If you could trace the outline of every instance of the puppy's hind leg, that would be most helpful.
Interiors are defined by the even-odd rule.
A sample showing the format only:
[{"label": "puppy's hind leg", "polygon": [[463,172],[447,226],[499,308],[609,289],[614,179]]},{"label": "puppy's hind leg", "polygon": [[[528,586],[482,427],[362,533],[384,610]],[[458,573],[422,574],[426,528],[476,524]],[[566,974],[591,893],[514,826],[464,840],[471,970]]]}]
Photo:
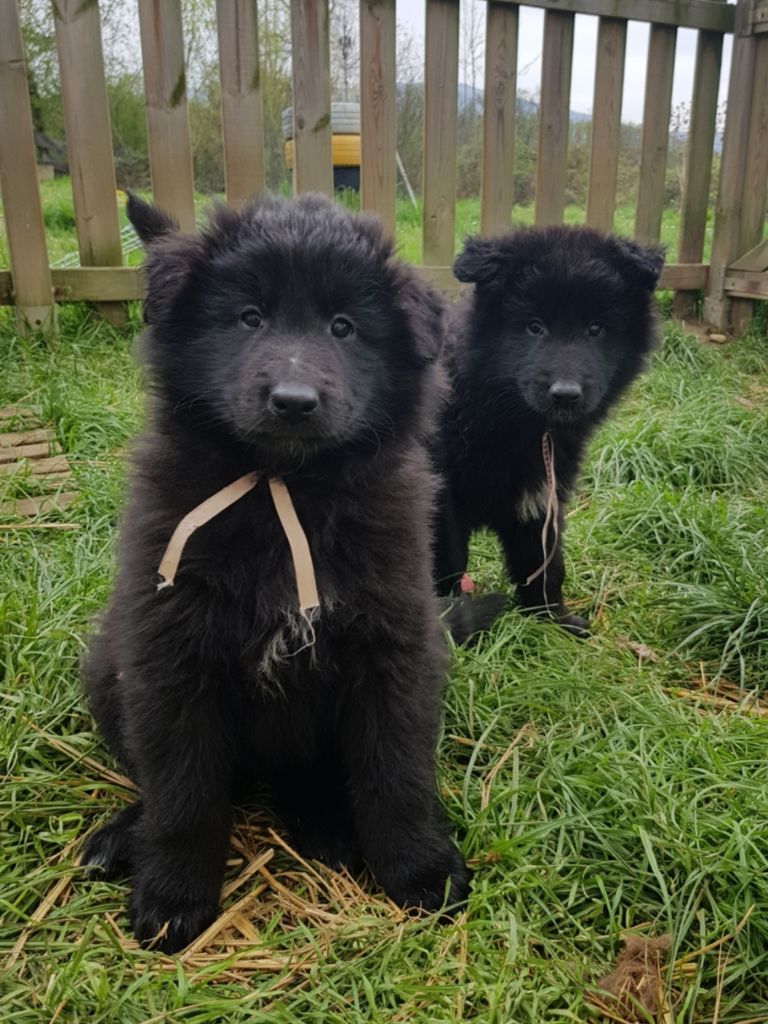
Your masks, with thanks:
[{"label": "puppy's hind leg", "polygon": [[83,659],[81,669],[88,706],[111,753],[128,772],[132,774],[132,767],[126,749],[124,730],[122,689],[116,665],[112,656],[108,618],[104,618],[101,629],[90,637],[87,651]]}]

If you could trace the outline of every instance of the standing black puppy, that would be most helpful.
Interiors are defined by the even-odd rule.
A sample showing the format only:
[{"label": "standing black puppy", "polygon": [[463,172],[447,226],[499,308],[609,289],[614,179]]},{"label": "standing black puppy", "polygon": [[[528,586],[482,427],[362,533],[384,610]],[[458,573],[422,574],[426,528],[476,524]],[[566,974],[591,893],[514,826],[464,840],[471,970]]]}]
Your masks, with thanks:
[{"label": "standing black puppy", "polygon": [[[221,208],[201,236],[181,235],[163,213],[131,197],[128,216],[148,248],[145,351],[153,392],[150,420],[136,455],[131,494],[123,519],[116,587],[86,662],[89,704],[111,748],[139,784],[140,801],[119,814],[87,843],[83,861],[107,873],[132,872],[131,924],[138,939],[170,952],[183,947],[211,922],[217,911],[234,800],[266,784],[302,852],[352,866],[364,859],[393,900],[434,910],[467,897],[467,871],[448,834],[436,793],[434,757],[446,656],[430,576],[429,528],[435,485],[423,444],[437,395],[435,363],[441,336],[441,305],[392,253],[375,220],[350,215],[317,196],[294,201],[262,199],[238,213]],[[175,579],[163,556],[181,519],[235,480],[243,493],[201,526],[181,540]],[[295,573],[289,543],[291,508],[279,515],[273,480],[285,484],[314,566],[319,608],[299,608],[307,586],[307,562]]]},{"label": "standing black puppy", "polygon": [[457,308],[450,328],[447,361],[452,380],[452,399],[444,412],[436,455],[447,482],[441,497],[435,574],[440,593],[450,593],[466,567],[470,532],[482,526],[495,530],[502,543],[508,570],[523,608],[547,612],[578,635],[589,628],[586,619],[570,613],[563,602],[562,504],[570,496],[590,434],[641,369],[657,335],[651,297],[663,265],[663,250],[604,235],[586,228],[522,229],[496,238],[469,238],[453,267],[458,280],[475,284],[473,294]]}]

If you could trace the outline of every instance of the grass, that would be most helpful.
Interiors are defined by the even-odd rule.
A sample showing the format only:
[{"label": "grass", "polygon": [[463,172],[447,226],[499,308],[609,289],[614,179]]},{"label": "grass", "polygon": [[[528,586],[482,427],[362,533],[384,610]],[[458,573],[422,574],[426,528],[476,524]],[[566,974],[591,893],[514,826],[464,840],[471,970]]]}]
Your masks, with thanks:
[{"label": "grass", "polygon": [[[624,929],[673,937],[664,976],[665,1024],[741,1024],[768,1020],[768,722],[756,697],[768,679],[768,353],[759,332],[725,348],[705,348],[670,324],[652,368],[594,440],[568,525],[569,596],[594,622],[593,638],[581,644],[555,628],[510,612],[475,649],[455,651],[439,759],[442,794],[463,851],[476,869],[469,910],[453,927],[403,918],[369,882],[357,883],[298,861],[257,818],[240,825],[228,878],[239,886],[224,902],[229,914],[207,948],[175,961],[135,949],[126,935],[126,886],[84,882],[74,863],[82,837],[131,796],[96,736],[79,691],[77,667],[89,619],[104,602],[113,572],[115,531],[125,484],[125,448],[142,421],[142,395],[129,352],[138,317],[122,332],[88,319],[82,309],[63,308],[60,342],[19,341],[8,309],[0,320],[0,405],[26,399],[52,422],[74,468],[82,498],[62,516],[77,529],[0,530],[0,617],[3,713],[0,719],[0,753],[8,771],[0,796],[0,1018],[19,1024],[38,1022],[380,1022],[518,1024],[597,1021],[586,998],[619,953]],[[480,535],[473,550],[473,574],[482,588],[503,584],[495,541]]]}]

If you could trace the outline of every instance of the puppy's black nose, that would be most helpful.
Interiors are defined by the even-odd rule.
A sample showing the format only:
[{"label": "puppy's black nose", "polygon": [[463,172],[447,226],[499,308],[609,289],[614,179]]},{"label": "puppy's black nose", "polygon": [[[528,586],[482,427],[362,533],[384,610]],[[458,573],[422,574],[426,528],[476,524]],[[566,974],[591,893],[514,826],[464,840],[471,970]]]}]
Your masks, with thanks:
[{"label": "puppy's black nose", "polygon": [[556,402],[563,405],[574,404],[580,400],[583,394],[582,386],[577,382],[570,380],[557,380],[551,386],[549,392],[550,397]]},{"label": "puppy's black nose", "polygon": [[319,396],[317,390],[309,385],[297,384],[280,384],[275,386],[270,393],[270,406],[277,415],[291,423],[298,423],[311,417],[319,404]]}]

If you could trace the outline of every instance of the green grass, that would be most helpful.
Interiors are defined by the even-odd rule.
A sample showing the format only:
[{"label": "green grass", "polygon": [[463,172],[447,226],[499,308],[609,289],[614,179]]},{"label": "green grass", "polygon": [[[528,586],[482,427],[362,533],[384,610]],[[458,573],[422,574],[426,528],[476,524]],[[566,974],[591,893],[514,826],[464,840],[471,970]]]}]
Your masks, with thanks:
[{"label": "green grass", "polygon": [[[671,961],[690,955],[687,966],[664,974],[671,1021],[681,1024],[768,1022],[768,721],[725,699],[729,712],[706,700],[714,695],[753,697],[768,679],[768,352],[759,333],[724,348],[704,348],[671,325],[653,367],[595,439],[567,525],[568,593],[574,606],[594,618],[594,636],[582,644],[553,627],[510,612],[476,649],[455,651],[439,763],[441,790],[462,849],[476,870],[468,914],[453,926],[398,919],[372,885],[341,900],[330,892],[278,850],[269,869],[307,903],[289,903],[268,886],[246,911],[260,937],[249,957],[272,957],[271,968],[225,971],[220,963],[184,967],[120,944],[107,914],[124,930],[127,886],[85,883],[72,862],[82,836],[130,796],[83,755],[109,763],[79,693],[77,665],[89,619],[104,602],[113,572],[115,531],[125,485],[125,448],[141,422],[143,397],[130,355],[133,322],[123,333],[89,320],[79,308],[63,308],[58,344],[18,340],[9,309],[0,313],[0,405],[26,398],[54,423],[83,495],[64,516],[77,530],[0,530],[0,621],[3,705],[0,752],[8,773],[0,797],[0,1019],[15,1022],[313,1022],[481,1022],[485,1024],[543,1024],[594,1020],[584,998],[619,952],[624,928],[672,936]],[[495,541],[481,535],[473,548],[473,574],[483,588],[503,583]],[[9,952],[58,879],[75,879],[27,936],[20,959],[4,970]],[[311,916],[318,902],[331,917]],[[699,703],[689,694],[704,679]],[[641,661],[630,644],[649,648]]]}]

